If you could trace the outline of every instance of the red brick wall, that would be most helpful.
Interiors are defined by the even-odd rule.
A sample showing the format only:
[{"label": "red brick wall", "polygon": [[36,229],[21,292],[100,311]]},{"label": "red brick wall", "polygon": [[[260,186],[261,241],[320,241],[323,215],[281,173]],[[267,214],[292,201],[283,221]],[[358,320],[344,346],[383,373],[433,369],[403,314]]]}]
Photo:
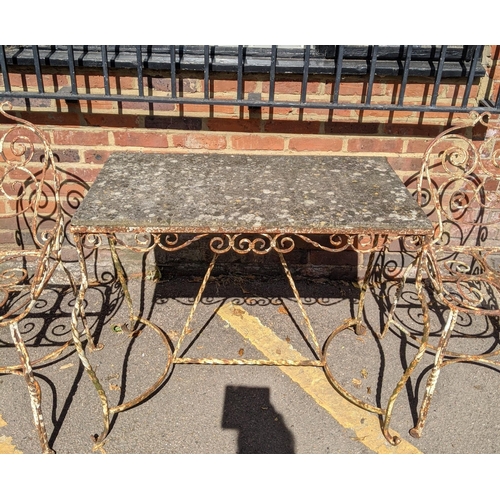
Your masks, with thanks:
[{"label": "red brick wall", "polygon": [[[466,115],[431,112],[425,113],[402,111],[397,112],[284,108],[262,109],[224,105],[121,103],[109,101],[80,101],[72,102],[32,99],[28,107],[23,99],[13,103],[16,114],[41,126],[50,139],[64,177],[63,200],[69,217],[94,180],[109,154],[116,150],[180,153],[185,152],[292,154],[385,155],[404,181],[418,169],[421,156],[429,142],[443,129],[455,123]],[[497,95],[500,84],[500,46],[488,46],[485,61],[488,77],[473,87],[470,103],[488,94]],[[375,82],[372,98],[372,104],[395,103],[399,97],[400,85],[389,78]],[[311,77],[308,86],[308,101],[328,102],[332,99],[333,81],[331,77]],[[432,93],[432,81],[409,82],[405,92],[405,104],[429,104]],[[275,100],[300,101],[301,78],[281,78],[276,82]],[[438,105],[448,105],[461,102],[465,86],[464,81],[443,81],[440,88]],[[121,71],[110,77],[111,93],[137,94],[137,79],[133,73]],[[367,84],[347,77],[341,84],[339,103],[360,102]],[[234,74],[210,82],[210,93],[215,98],[236,98],[237,83]],[[204,82],[193,73],[179,77],[179,92],[186,96],[203,98]],[[244,94],[260,94],[263,101],[269,96],[268,76],[250,75],[244,81]],[[88,70],[77,75],[78,87],[97,94],[104,93],[103,77]],[[155,95],[168,95],[171,89],[170,76],[144,75],[144,84]],[[43,77],[46,91],[55,90],[70,86],[69,74],[59,74],[54,70]],[[11,88],[37,89],[35,74],[23,73],[11,75]],[[0,131],[7,127],[1,119]]]}]

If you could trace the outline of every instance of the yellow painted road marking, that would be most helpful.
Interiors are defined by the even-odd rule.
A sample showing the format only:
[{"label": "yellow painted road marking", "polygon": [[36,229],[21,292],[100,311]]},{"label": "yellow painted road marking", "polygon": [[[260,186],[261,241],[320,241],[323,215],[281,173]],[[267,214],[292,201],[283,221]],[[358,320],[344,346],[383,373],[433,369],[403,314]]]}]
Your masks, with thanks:
[{"label": "yellow painted road marking", "polygon": [[[350,429],[354,432],[358,441],[374,452],[381,454],[417,454],[422,453],[419,449],[403,439],[398,446],[392,446],[386,441],[381,432],[378,417],[350,403],[335,391],[326,378],[322,371],[314,367],[293,367],[279,366],[281,370],[296,383],[345,428]],[[231,304],[225,304],[218,311],[218,315],[267,357],[271,360],[279,349],[282,353],[287,352],[287,358],[291,360],[301,360],[305,359],[301,354],[292,348],[286,341],[279,339],[271,329],[263,325],[258,318],[249,314],[241,307]]]},{"label": "yellow painted road marking", "polygon": [[[17,449],[12,443],[12,438],[4,435],[0,435],[0,454],[22,454],[22,452]],[[0,414],[0,427],[6,426],[7,424],[3,419]]]}]

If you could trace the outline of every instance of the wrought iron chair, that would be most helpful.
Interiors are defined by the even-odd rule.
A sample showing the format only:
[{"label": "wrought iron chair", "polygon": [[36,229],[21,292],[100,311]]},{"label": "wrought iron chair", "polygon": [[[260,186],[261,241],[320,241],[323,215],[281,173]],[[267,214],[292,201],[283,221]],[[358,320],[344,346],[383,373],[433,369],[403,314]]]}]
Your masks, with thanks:
[{"label": "wrought iron chair", "polygon": [[[33,370],[33,366],[55,358],[70,344],[71,340],[55,347],[51,353],[32,361],[19,328],[19,322],[33,311],[42,293],[61,261],[61,251],[64,234],[63,218],[59,196],[60,182],[50,145],[43,133],[31,123],[11,115],[5,111],[13,108],[9,102],[3,102],[0,106],[0,113],[6,118],[15,122],[0,138],[0,200],[1,206],[0,221],[4,242],[0,247],[0,327],[8,326],[21,363],[14,366],[0,366],[0,373],[22,374],[28,386],[33,416],[43,453],[51,453],[41,407],[41,391]],[[11,241],[4,241],[8,231],[15,236]],[[75,291],[73,280],[67,270],[62,266],[66,272]],[[7,341],[1,341],[4,346],[9,345]]]},{"label": "wrought iron chair", "polygon": [[[407,272],[399,285],[382,336],[386,334],[390,325],[394,325],[419,342],[421,347],[435,352],[433,367],[427,379],[424,397],[419,410],[418,422],[409,432],[414,437],[421,436],[439,375],[442,368],[460,362],[472,362],[500,366],[500,350],[498,323],[494,323],[500,312],[500,139],[493,134],[479,142],[467,137],[467,131],[474,131],[474,126],[487,125],[489,114],[471,113],[470,119],[441,133],[427,148],[419,175],[416,194],[419,203],[433,223],[435,230],[433,239],[426,243],[418,267],[418,272],[423,273],[425,286],[431,300],[423,303],[424,336],[420,337],[412,333],[396,319],[396,310],[406,284]],[[493,324],[493,335],[477,334],[461,329],[459,318],[487,317]],[[429,318],[427,306],[437,311],[448,313],[446,320],[440,328],[437,344],[431,340]],[[486,348],[473,353],[471,341],[478,338],[488,341]],[[448,350],[450,339],[458,350]],[[416,356],[422,356],[422,348]],[[494,130],[490,122],[490,131]]]}]

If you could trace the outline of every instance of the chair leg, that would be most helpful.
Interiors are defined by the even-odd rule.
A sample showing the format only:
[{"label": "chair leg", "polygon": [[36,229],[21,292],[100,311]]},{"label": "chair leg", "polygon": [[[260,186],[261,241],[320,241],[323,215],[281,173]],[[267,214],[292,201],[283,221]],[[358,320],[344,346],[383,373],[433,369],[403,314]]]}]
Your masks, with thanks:
[{"label": "chair leg", "polygon": [[11,334],[20,358],[24,377],[28,387],[34,421],[37,429],[43,453],[54,453],[49,444],[41,407],[41,390],[39,385],[34,376],[28,353],[25,345],[18,328],[18,323],[10,324]]},{"label": "chair leg", "polygon": [[410,431],[410,435],[415,438],[420,438],[425,424],[430,405],[441,369],[443,360],[448,342],[455,325],[458,315],[458,310],[450,310],[450,313],[443,331],[440,338],[435,357],[433,368],[427,380],[425,394],[419,411],[419,415],[417,423]]}]

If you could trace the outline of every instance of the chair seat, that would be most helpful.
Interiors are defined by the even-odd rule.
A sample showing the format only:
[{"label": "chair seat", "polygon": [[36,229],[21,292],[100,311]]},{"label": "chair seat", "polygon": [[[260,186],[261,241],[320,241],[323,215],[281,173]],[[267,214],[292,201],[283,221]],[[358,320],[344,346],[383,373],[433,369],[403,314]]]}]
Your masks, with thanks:
[{"label": "chair seat", "polygon": [[436,269],[428,270],[438,296],[447,306],[461,311],[475,314],[493,316],[500,314],[500,271],[496,270],[496,259],[500,259],[499,249],[474,247],[440,247],[435,253]]}]

